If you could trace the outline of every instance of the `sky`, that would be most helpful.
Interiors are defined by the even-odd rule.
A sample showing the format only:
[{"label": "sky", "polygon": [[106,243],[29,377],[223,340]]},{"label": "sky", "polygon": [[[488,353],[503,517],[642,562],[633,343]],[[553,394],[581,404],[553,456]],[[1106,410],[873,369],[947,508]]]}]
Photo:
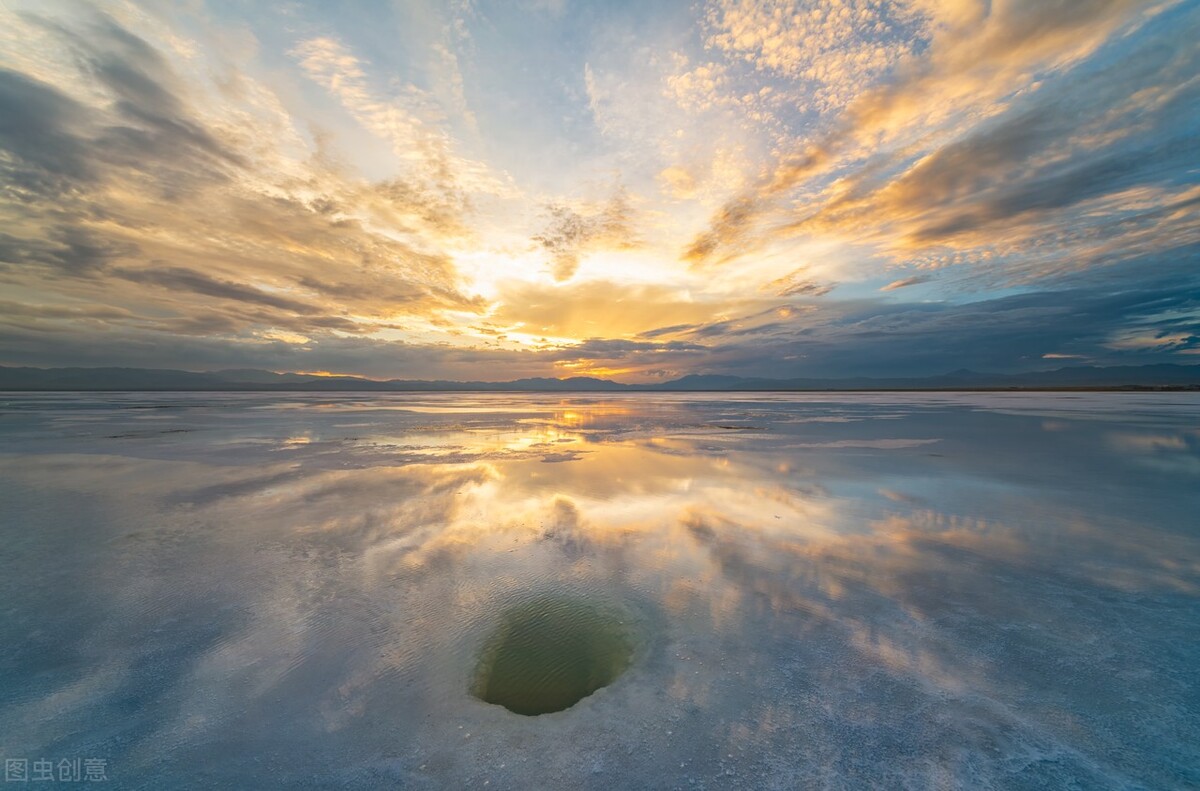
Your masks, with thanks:
[{"label": "sky", "polygon": [[595,376],[647,383],[693,374],[787,377],[933,375],[959,369],[1012,372],[1076,366],[1200,362],[1200,1],[1068,0],[690,0],[587,2],[580,0],[397,0],[393,2],[65,2],[5,0],[0,5],[0,365],[125,366],[203,370],[254,368],[412,379],[506,380],[530,376]]}]

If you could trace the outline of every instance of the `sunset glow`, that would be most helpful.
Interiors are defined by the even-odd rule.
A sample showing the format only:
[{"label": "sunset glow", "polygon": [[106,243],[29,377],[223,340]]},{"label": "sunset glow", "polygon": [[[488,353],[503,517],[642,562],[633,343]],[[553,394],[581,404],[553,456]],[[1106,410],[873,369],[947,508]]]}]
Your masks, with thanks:
[{"label": "sunset glow", "polygon": [[968,0],[712,0],[659,3],[411,1],[359,5],[357,14],[315,4],[14,1],[0,9],[0,364],[336,372],[379,378],[486,380],[585,375],[648,383],[700,372],[754,376],[925,376],[962,368],[1010,373],[1073,364],[1194,363],[1200,345],[1197,264],[1200,5],[1183,1],[1091,0],[1069,3]]}]

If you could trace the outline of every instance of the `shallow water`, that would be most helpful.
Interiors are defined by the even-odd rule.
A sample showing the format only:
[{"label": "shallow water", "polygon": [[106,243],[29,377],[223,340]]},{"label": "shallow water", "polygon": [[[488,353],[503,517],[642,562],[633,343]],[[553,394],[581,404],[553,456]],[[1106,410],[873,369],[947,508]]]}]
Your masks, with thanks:
[{"label": "shallow water", "polygon": [[[102,759],[111,787],[124,788],[723,788],[1195,788],[1200,782],[1200,398],[1195,394],[641,394],[625,396],[244,394],[0,394],[0,753],[8,760]],[[526,701],[570,675],[553,707],[588,690],[563,710],[527,717],[486,701],[489,678]]]},{"label": "shallow water", "polygon": [[535,716],[566,710],[588,696],[614,682],[628,667],[633,657],[637,632],[625,624],[635,622],[634,617],[609,608],[601,607],[585,598],[541,595],[513,606],[499,616],[499,624],[481,650],[474,690],[476,697],[522,715]]}]

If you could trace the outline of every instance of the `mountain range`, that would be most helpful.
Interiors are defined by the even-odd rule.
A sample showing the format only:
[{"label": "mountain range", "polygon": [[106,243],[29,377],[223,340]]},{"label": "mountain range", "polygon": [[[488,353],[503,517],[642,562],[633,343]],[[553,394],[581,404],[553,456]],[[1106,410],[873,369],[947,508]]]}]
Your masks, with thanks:
[{"label": "mountain range", "polygon": [[554,378],[530,378],[501,382],[393,379],[380,381],[358,377],[274,372],[252,368],[203,372],[163,369],[119,368],[64,368],[0,367],[0,390],[17,391],[449,391],[496,392],[785,391],[1072,389],[1200,389],[1200,365],[1157,364],[1113,367],[1075,366],[1031,373],[1003,374],[959,370],[936,376],[900,378],[805,378],[777,379],[698,374],[654,384],[628,384],[590,377]]}]

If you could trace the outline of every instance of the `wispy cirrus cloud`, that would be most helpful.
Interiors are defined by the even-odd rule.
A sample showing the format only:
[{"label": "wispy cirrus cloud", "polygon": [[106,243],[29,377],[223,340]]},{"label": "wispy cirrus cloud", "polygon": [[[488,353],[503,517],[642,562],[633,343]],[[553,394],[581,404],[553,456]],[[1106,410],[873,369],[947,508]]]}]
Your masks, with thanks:
[{"label": "wispy cirrus cloud", "polygon": [[[514,188],[510,181],[481,162],[463,156],[457,152],[455,142],[444,128],[445,120],[440,105],[431,94],[410,83],[394,87],[386,97],[378,94],[372,87],[366,70],[369,66],[338,40],[330,37],[318,37],[300,42],[291,52],[307,75],[337,98],[360,124],[389,143],[408,176],[424,187],[423,194],[443,203],[433,207],[434,213],[446,215],[467,210],[469,196],[476,194],[513,196]],[[443,47],[438,50],[442,57],[448,57],[450,52]]]}]

